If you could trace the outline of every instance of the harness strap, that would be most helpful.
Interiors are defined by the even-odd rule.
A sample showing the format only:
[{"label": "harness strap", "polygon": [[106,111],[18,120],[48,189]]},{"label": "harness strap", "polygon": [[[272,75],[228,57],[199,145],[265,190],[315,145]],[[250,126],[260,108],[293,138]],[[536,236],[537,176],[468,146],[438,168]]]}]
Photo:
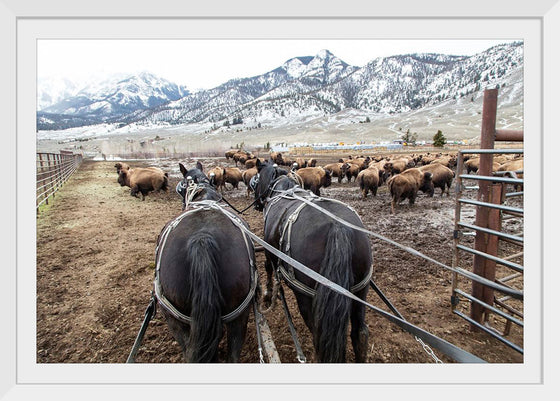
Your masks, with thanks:
[{"label": "harness strap", "polygon": [[286,255],[253,233],[249,231],[247,233],[253,240],[261,245],[271,253],[295,267],[304,274],[335,291],[363,304],[410,333],[420,338],[430,345],[438,349],[450,357],[459,362],[474,363],[486,363],[483,359],[479,358],[444,340],[439,338],[399,317],[393,315],[363,300],[337,284],[325,278],[316,272],[302,264],[296,260]]},{"label": "harness strap", "polygon": [[361,227],[352,224],[344,220],[304,198],[297,196],[299,195],[291,194],[294,198],[302,201],[319,210],[333,219],[351,228],[362,232],[389,243],[414,255],[425,259],[441,267],[454,272],[458,272],[464,276],[490,287],[501,292],[511,296],[516,299],[523,299],[523,292],[501,285],[461,268],[457,267],[452,268],[409,247],[404,246],[385,237]]},{"label": "harness strap", "polygon": [[178,216],[165,227],[156,246],[156,266],[154,284],[154,294],[159,304],[176,319],[187,324],[192,324],[192,318],[182,313],[164,296],[159,278],[159,274],[162,252],[170,232],[187,216],[202,210],[218,210],[228,217],[240,230],[242,234],[248,254],[252,273],[251,276],[251,287],[244,301],[233,311],[221,317],[222,321],[226,323],[234,320],[245,310],[253,298],[256,291],[258,280],[258,275],[246,232],[241,226],[245,227],[241,219],[231,213],[220,206],[217,201],[211,200],[203,200],[189,203],[192,209],[187,210]]},{"label": "harness strap", "polygon": [[[192,324],[192,318],[179,311],[163,294],[160,282],[156,279],[154,282],[154,293],[159,304],[176,319],[186,324]],[[244,301],[233,311],[221,317],[222,323],[227,323],[236,319],[247,307],[252,300],[256,290],[258,279],[258,274],[255,269],[251,277],[251,287]]]},{"label": "harness strap", "polygon": [[[300,213],[308,203],[302,202],[292,213],[288,218],[286,222],[283,226],[282,232],[279,243],[280,249],[283,249],[286,254],[290,255],[291,237],[291,233],[293,225],[299,217]],[[288,265],[287,269],[280,259],[278,266],[277,266],[282,276],[288,283],[293,288],[298,291],[311,297],[315,296],[317,291],[296,279],[293,266]],[[349,290],[353,293],[356,293],[367,286],[373,273],[373,264],[369,268],[368,272],[360,282],[352,286]],[[289,195],[293,195],[293,191],[289,190],[280,195],[272,199],[284,198],[292,200],[297,200]],[[326,199],[311,194],[310,198],[313,199],[309,202],[318,201],[322,201]]]}]

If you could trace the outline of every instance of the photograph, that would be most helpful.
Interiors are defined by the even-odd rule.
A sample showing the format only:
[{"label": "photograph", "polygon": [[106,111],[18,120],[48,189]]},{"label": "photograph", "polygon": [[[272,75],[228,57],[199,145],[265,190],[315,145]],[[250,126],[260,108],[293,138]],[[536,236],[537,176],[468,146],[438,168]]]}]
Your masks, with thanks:
[{"label": "photograph", "polygon": [[[228,219],[231,213],[264,241],[368,303],[397,309],[399,317],[473,354],[473,359],[493,363],[523,363],[523,66],[523,42],[503,40],[411,40],[169,40],[38,40],[37,49],[37,363],[118,363],[126,360],[152,290],[156,290],[157,311],[136,357],[136,363],[211,362],[352,363],[401,363],[462,362],[452,355],[423,352],[422,340],[374,313],[365,313],[365,306],[318,283],[257,243],[246,245],[246,234]],[[489,141],[481,136],[489,94],[494,95],[494,127],[505,132],[504,141],[491,140],[495,153],[480,154]],[[490,200],[496,216],[477,208],[483,186],[476,176],[494,175],[501,196]],[[459,268],[498,283],[484,299],[475,295],[479,282]],[[494,246],[475,244],[476,229],[499,230]],[[183,250],[197,236],[208,236],[208,244]],[[345,229],[344,221],[372,232],[380,237]],[[217,209],[207,217],[200,207],[215,200]],[[490,254],[491,267],[472,258],[480,253]],[[189,259],[200,253],[213,258],[207,264]],[[482,175],[479,170],[485,156],[494,165]],[[262,299],[251,289],[254,268]],[[391,301],[385,306],[372,283]],[[272,337],[263,343],[262,324]],[[496,309],[482,308],[471,295]],[[237,311],[229,325],[222,316]],[[250,306],[257,304],[257,323]],[[283,312],[284,295],[290,320]],[[299,196],[319,206],[313,209]],[[208,300],[195,306],[197,296]],[[368,345],[369,330],[375,346]],[[80,352],[93,346],[95,353]],[[177,225],[167,233],[168,223]]]}]

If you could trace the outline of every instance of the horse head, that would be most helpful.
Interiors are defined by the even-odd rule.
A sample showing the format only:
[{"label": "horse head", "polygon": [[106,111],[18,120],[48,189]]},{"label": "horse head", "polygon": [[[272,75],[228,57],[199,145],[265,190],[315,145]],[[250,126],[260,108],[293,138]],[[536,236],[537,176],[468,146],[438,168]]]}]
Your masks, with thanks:
[{"label": "horse head", "polygon": [[255,208],[257,210],[262,211],[264,207],[264,202],[265,198],[269,195],[269,191],[273,181],[278,177],[278,171],[276,165],[271,164],[266,162],[262,163],[258,159],[256,164],[257,170],[257,175],[251,180],[252,182],[251,184],[254,191],[255,201],[256,199]]},{"label": "horse head", "polygon": [[[216,201],[221,200],[221,196],[217,191],[215,184],[212,180],[213,176],[210,180],[204,173],[202,164],[198,161],[196,167],[189,170],[181,163],[179,163],[179,167],[184,179],[176,185],[176,191],[182,198],[182,211],[186,208],[187,201],[216,200]],[[194,195],[189,191],[195,191]]]},{"label": "horse head", "polygon": [[263,210],[267,197],[272,197],[271,193],[273,189],[280,190],[286,190],[298,184],[292,179],[288,177],[288,172],[285,170],[280,168],[275,164],[271,164],[266,162],[262,163],[257,160],[257,175],[253,179],[251,184],[255,195],[255,209],[261,211]]}]

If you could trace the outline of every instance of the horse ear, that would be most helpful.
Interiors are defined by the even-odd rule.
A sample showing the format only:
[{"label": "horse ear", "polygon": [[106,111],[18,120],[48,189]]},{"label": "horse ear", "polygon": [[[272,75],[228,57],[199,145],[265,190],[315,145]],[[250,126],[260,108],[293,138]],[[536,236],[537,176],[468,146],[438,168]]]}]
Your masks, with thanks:
[{"label": "horse ear", "polygon": [[260,167],[262,163],[261,163],[259,158],[257,158],[256,165],[257,169],[258,168]]},{"label": "horse ear", "polygon": [[187,170],[182,163],[179,163],[179,167],[181,172],[184,178],[186,176],[187,172]]},{"label": "horse ear", "polygon": [[200,170],[201,171],[203,171],[203,167],[200,161],[197,161],[196,168]]}]

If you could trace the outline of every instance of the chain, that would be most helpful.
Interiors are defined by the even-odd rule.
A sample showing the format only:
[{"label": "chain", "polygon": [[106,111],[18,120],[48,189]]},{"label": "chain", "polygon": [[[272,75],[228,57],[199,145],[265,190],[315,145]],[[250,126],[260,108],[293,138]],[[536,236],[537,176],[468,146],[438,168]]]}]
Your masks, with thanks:
[{"label": "chain", "polygon": [[426,353],[434,359],[436,363],[443,363],[435,354],[432,349],[419,338],[420,337],[415,336],[416,341],[418,341],[421,345]]}]

